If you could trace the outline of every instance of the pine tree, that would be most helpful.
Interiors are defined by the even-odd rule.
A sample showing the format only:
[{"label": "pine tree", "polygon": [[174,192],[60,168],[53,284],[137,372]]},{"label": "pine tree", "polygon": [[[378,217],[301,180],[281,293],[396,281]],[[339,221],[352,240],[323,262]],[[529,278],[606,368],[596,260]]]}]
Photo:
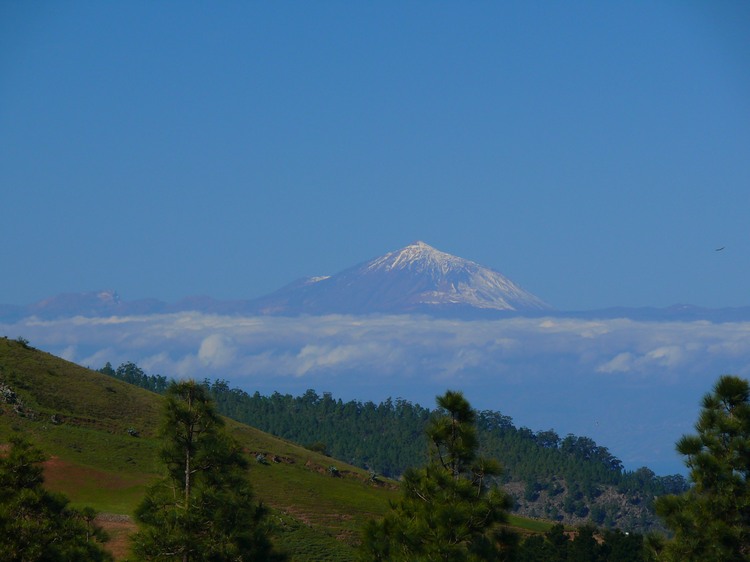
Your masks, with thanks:
[{"label": "pine tree", "polygon": [[750,560],[750,438],[750,388],[747,380],[726,375],[719,378],[712,392],[704,397],[702,411],[696,424],[697,435],[684,436],[677,442],[677,450],[685,457],[693,487],[684,494],[665,496],[656,501],[656,510],[674,532],[674,539],[668,542],[664,553],[668,560],[693,561],[718,560]]},{"label": "pine tree", "polygon": [[0,459],[0,560],[11,562],[62,561],[77,560],[94,562],[112,560],[111,556],[100,547],[106,540],[106,534],[93,523],[95,512],[91,509],[77,510],[70,507],[68,499],[62,494],[50,492],[43,488],[43,473],[41,463],[46,459],[42,452],[23,439],[13,437],[9,452]]},{"label": "pine tree", "polygon": [[133,552],[139,560],[199,562],[282,560],[283,556],[274,552],[270,541],[266,509],[256,502],[247,475],[248,463],[238,443],[226,433],[222,419],[217,415],[205,388],[193,381],[172,384],[168,389],[161,435],[164,443],[161,455],[167,475],[148,489],[145,498],[135,512],[140,529],[133,539]]},{"label": "pine tree", "polygon": [[406,470],[403,478],[401,499],[391,504],[391,511],[380,521],[373,521],[365,529],[362,548],[363,558],[367,560],[417,561],[424,560],[469,561],[502,560],[507,558],[514,538],[502,530],[498,524],[505,521],[510,503],[509,498],[499,489],[491,484],[493,477],[500,473],[498,462],[477,457],[476,414],[460,392],[449,391],[436,399],[443,414],[434,418],[428,426],[427,435],[432,444],[431,459],[424,468]]}]

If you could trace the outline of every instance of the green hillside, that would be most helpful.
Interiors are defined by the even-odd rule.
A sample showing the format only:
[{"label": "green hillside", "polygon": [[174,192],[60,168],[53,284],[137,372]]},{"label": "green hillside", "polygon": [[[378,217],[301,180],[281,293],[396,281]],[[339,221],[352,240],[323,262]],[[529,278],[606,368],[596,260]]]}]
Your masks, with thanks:
[{"label": "green hillside", "polygon": [[[127,535],[136,529],[129,517],[143,496],[146,486],[159,476],[157,429],[160,421],[163,397],[152,392],[77,365],[32,347],[25,341],[0,338],[0,450],[12,435],[22,435],[44,451],[50,457],[45,466],[45,480],[47,488],[65,493],[76,507],[90,506],[101,512],[99,519],[114,538],[109,546],[120,559],[127,554]],[[353,560],[364,522],[387,512],[389,500],[398,496],[398,483],[381,477],[373,479],[371,473],[227,418],[227,428],[244,446],[253,463],[250,476],[258,499],[271,508],[278,530],[276,541],[295,560]],[[552,523],[511,516],[511,525],[523,533],[548,531]]]},{"label": "green hillside", "polygon": [[[563,437],[552,430],[534,432],[524,427],[515,427],[512,418],[497,411],[477,411],[477,426],[482,454],[501,462],[504,471],[496,480],[514,498],[514,511],[517,515],[536,518],[540,517],[567,525],[579,526],[589,522],[600,527],[628,532],[664,531],[654,509],[654,498],[667,494],[681,494],[689,488],[683,475],[658,476],[645,466],[633,471],[625,470],[620,460],[590,438],[569,434]],[[266,396],[230,387],[227,381],[205,379],[201,384],[210,392],[220,413],[233,419],[378,474],[397,479],[408,468],[423,465],[427,460],[428,442],[425,431],[431,418],[440,413],[402,399],[388,399],[380,403],[336,400],[329,392],[321,396],[311,389],[297,397],[276,393]],[[130,361],[115,369],[108,363],[99,372],[128,383],[163,394],[169,381],[162,375],[149,375]]]},{"label": "green hillside", "polygon": [[[159,421],[162,400],[160,396],[81,367],[30,347],[25,342],[0,338],[0,442],[6,443],[12,434],[22,434],[51,457],[46,466],[47,487],[67,494],[76,506],[88,505],[108,514],[129,516],[141,498],[147,485],[158,474],[156,429]],[[251,478],[258,498],[271,507],[279,529],[277,540],[280,546],[298,560],[351,560],[362,526],[367,519],[384,513],[389,499],[396,496],[396,484],[387,481],[371,482],[369,473],[227,419],[227,427],[246,448],[252,459],[263,454],[267,463],[253,463]],[[108,520],[127,523],[127,517],[108,516]],[[332,464],[338,469],[336,478],[330,475]]]}]

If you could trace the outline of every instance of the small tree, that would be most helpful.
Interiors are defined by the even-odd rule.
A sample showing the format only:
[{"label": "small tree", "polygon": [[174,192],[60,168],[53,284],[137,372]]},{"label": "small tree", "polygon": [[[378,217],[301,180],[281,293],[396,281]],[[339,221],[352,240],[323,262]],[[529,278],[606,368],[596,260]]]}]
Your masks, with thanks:
[{"label": "small tree", "polygon": [[221,561],[284,560],[283,556],[273,552],[265,508],[256,502],[247,476],[248,464],[239,444],[225,433],[223,420],[217,415],[204,387],[192,381],[172,384],[168,389],[161,435],[164,442],[161,457],[166,469],[166,476],[148,489],[145,498],[135,512],[141,530],[133,537],[133,551],[137,558],[143,560],[180,560],[184,562]]},{"label": "small tree", "polygon": [[69,507],[68,500],[64,495],[47,491],[43,487],[42,463],[45,458],[43,453],[28,442],[14,437],[8,454],[0,458],[0,560],[24,562],[67,560],[105,561],[113,559],[100,545],[106,541],[106,534],[94,523],[95,513],[92,509],[77,510]]},{"label": "small tree", "polygon": [[362,551],[364,560],[418,561],[423,560],[469,561],[502,560],[508,557],[511,544],[515,543],[514,537],[503,531],[498,524],[505,521],[510,503],[508,496],[491,484],[492,478],[500,473],[499,463],[477,457],[477,434],[475,424],[475,413],[460,392],[449,391],[436,399],[443,414],[432,419],[426,432],[432,445],[430,462],[424,468],[407,470],[403,476],[401,500],[391,504],[391,511],[380,521],[369,522],[364,532]]},{"label": "small tree", "polygon": [[702,411],[696,424],[697,435],[684,436],[677,442],[677,450],[686,457],[685,463],[689,468],[693,487],[682,495],[670,495],[659,498],[656,503],[656,510],[674,532],[674,539],[667,543],[663,555],[669,560],[692,561],[721,560],[750,560],[750,437],[750,388],[746,380],[733,376],[726,375],[719,378],[712,392],[704,397]]}]

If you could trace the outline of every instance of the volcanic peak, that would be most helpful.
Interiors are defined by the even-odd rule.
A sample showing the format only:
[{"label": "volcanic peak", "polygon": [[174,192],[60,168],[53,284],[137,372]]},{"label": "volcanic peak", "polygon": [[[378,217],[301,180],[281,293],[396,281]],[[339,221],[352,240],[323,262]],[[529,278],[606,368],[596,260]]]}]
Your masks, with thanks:
[{"label": "volcanic peak", "polygon": [[438,250],[422,241],[418,241],[399,250],[393,251],[373,260],[367,264],[367,269],[371,271],[382,270],[386,271],[410,269],[420,271],[427,271],[444,275],[454,269],[479,269],[478,264]]}]

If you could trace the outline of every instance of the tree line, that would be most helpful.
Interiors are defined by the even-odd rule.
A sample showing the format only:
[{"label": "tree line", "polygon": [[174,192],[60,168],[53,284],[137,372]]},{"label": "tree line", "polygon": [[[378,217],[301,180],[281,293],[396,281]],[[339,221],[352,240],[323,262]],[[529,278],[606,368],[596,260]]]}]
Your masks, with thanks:
[{"label": "tree line", "polygon": [[[625,470],[620,460],[590,438],[573,435],[560,436],[553,430],[535,431],[514,425],[512,418],[497,411],[483,410],[476,413],[476,426],[483,456],[502,459],[504,470],[497,483],[522,482],[526,488],[517,502],[534,506],[524,513],[559,521],[589,519],[598,526],[645,532],[658,527],[660,523],[654,512],[654,498],[665,494],[684,492],[689,485],[682,475],[658,476],[646,466],[633,471]],[[204,379],[200,384],[208,391],[220,413],[238,421],[387,477],[400,478],[410,467],[421,466],[426,460],[426,429],[438,410],[426,408],[403,399],[387,399],[379,403],[341,400],[326,391],[321,395],[311,389],[299,396],[275,392],[269,396],[233,388],[223,379]],[[108,363],[100,372],[156,392],[163,392],[169,381],[162,375],[148,375],[131,361],[115,369]],[[603,490],[613,488],[624,498],[618,501],[603,501]],[[631,506],[633,515],[622,517],[621,501]]]},{"label": "tree line", "polygon": [[[750,560],[750,383],[738,377],[722,376],[704,400],[695,435],[682,437],[677,446],[690,470],[691,488],[683,493],[664,495],[656,499],[656,508],[674,535],[671,539],[654,535],[646,537],[584,526],[569,534],[558,524],[545,534],[522,538],[507,526],[510,499],[495,479],[502,471],[497,459],[483,455],[477,414],[460,392],[448,391],[437,399],[437,408],[425,428],[427,461],[404,471],[399,499],[392,502],[386,515],[368,523],[362,533],[360,558],[369,561],[556,561],[661,561]],[[284,560],[285,555],[274,548],[267,510],[254,499],[242,447],[227,433],[206,387],[193,381],[173,382],[166,389],[161,429],[163,477],[149,487],[135,514],[139,529],[131,541],[134,560],[180,560],[184,562]],[[40,451],[18,438],[0,458],[0,554],[8,561],[81,560],[110,560],[100,543],[106,539],[92,522],[95,514],[90,510],[70,510],[65,497],[44,491]]]}]

